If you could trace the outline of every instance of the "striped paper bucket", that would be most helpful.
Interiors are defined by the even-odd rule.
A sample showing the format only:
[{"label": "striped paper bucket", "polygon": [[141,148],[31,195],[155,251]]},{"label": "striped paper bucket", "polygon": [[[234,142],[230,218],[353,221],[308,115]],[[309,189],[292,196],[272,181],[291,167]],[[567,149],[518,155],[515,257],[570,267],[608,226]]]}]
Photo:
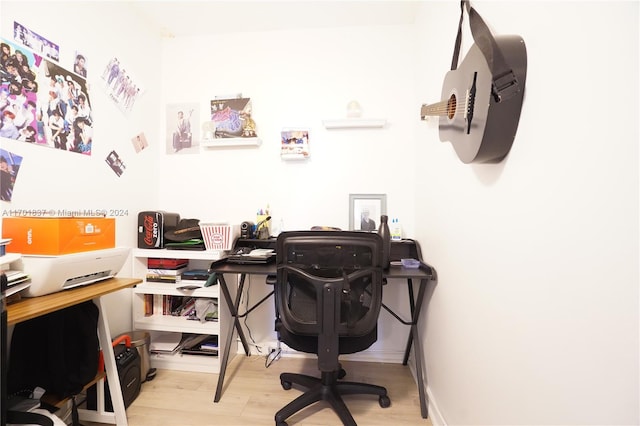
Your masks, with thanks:
[{"label": "striped paper bucket", "polygon": [[207,250],[227,251],[232,249],[236,238],[239,236],[239,227],[234,225],[209,223],[200,223],[201,232],[203,237],[204,243]]}]

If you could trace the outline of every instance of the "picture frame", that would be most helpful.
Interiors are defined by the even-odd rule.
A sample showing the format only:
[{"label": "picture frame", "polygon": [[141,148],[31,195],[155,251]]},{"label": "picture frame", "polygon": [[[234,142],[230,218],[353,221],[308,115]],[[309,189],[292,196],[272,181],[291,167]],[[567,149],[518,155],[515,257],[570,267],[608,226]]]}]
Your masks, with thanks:
[{"label": "picture frame", "polygon": [[373,232],[377,232],[380,222],[380,216],[386,215],[386,194],[349,194],[349,230]]}]

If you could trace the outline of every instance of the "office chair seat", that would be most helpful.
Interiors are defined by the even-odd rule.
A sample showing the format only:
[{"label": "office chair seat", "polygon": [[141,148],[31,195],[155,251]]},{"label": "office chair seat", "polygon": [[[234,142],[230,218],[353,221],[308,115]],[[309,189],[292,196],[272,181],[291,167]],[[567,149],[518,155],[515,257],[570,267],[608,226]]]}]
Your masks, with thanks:
[{"label": "office chair seat", "polygon": [[276,317],[276,330],[280,340],[295,350],[317,354],[320,377],[288,372],[280,375],[281,386],[287,391],[297,385],[304,388],[304,393],[279,410],[275,416],[276,426],[287,426],[286,419],[310,405],[320,401],[328,402],[344,425],[353,426],[357,424],[341,396],[359,394],[377,395],[380,407],[386,408],[391,404],[386,388],[372,384],[346,381],[341,380],[346,374],[338,359],[339,355],[359,352],[371,346],[377,340],[377,320],[381,305],[382,281],[381,254],[382,241],[377,234],[342,231],[297,231],[281,233],[278,238],[276,251],[277,275],[275,283]]},{"label": "office chair seat", "polygon": [[[355,394],[364,394],[377,395],[379,404],[383,408],[388,408],[391,404],[386,388],[371,384],[357,382],[339,381],[346,376],[346,372],[339,363],[337,371],[321,372],[321,377],[317,377],[298,373],[281,373],[280,380],[282,388],[286,390],[292,389],[294,384],[305,388],[305,392],[277,412],[275,417],[277,426],[287,426],[286,419],[303,409],[318,401],[326,401],[336,413],[344,425],[357,425],[341,396]],[[308,353],[317,353],[317,338],[313,337],[295,335],[287,331],[283,326],[277,327],[281,340],[293,349]],[[348,339],[341,339],[340,354],[346,354],[358,352],[367,348],[377,340],[377,328],[360,340]]]}]

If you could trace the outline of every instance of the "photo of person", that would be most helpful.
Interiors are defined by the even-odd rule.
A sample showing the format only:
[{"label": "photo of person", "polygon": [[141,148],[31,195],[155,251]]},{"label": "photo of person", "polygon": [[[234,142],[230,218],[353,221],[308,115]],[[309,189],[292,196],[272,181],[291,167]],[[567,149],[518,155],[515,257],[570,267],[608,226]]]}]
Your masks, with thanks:
[{"label": "photo of person", "polygon": [[105,68],[101,77],[104,83],[104,88],[107,94],[122,112],[128,113],[133,107],[136,101],[143,93],[139,80],[133,76],[132,72],[121,63],[118,58],[114,57],[108,63]]},{"label": "photo of person", "polygon": [[105,159],[106,162],[111,168],[118,177],[119,177],[123,174],[126,167],[120,158],[116,151],[111,151]]},{"label": "photo of person", "polygon": [[145,135],[141,132],[131,139],[135,152],[138,153],[140,152],[149,146]]},{"label": "photo of person", "polygon": [[45,38],[17,22],[14,21],[14,40],[19,42],[33,51],[42,56],[55,61],[59,61],[59,45]]},{"label": "photo of person", "polygon": [[370,213],[368,208],[364,208],[361,213],[361,215],[360,230],[365,231],[376,231],[377,229],[376,222],[370,217]]},{"label": "photo of person", "polygon": [[79,75],[86,79],[87,77],[86,59],[85,55],[82,54],[78,52],[76,52],[73,68],[74,73],[78,74]]},{"label": "photo of person", "polygon": [[3,149],[0,149],[0,200],[5,201],[11,201],[12,199],[13,191],[15,183],[22,161],[22,157],[12,153]]},{"label": "photo of person", "polygon": [[380,217],[386,214],[386,194],[350,194],[350,230],[373,232],[377,232],[380,222]]},{"label": "photo of person", "polygon": [[199,140],[197,128],[193,128],[199,121],[199,111],[197,102],[196,103],[180,104],[168,105],[166,111],[166,154],[190,154],[199,153]]}]

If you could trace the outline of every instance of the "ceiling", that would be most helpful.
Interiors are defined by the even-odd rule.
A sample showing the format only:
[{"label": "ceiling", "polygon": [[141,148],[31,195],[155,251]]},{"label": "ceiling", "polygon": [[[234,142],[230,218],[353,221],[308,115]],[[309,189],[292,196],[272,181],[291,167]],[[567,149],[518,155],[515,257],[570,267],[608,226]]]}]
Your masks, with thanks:
[{"label": "ceiling", "polygon": [[396,25],[413,23],[420,1],[416,0],[290,0],[225,0],[176,1],[146,0],[129,0],[132,9],[152,31],[156,31],[164,37],[198,36],[223,33],[298,29],[303,28],[318,28],[371,25]]}]

